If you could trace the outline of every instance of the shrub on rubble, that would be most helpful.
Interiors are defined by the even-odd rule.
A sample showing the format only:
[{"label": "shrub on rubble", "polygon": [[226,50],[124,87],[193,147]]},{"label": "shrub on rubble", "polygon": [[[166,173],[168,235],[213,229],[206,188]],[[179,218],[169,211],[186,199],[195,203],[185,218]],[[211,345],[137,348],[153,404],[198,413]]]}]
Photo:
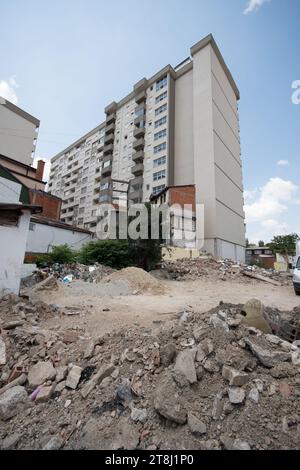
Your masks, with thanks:
[{"label": "shrub on rubble", "polygon": [[129,253],[129,245],[127,240],[111,240],[99,240],[90,242],[82,246],[79,253],[78,261],[83,264],[90,265],[95,263],[99,263],[117,269],[121,269],[133,265],[133,260]]},{"label": "shrub on rubble", "polygon": [[37,267],[42,267],[46,265],[50,265],[55,263],[62,264],[71,264],[77,261],[77,252],[66,244],[52,247],[52,249],[50,253],[38,256],[36,260]]}]

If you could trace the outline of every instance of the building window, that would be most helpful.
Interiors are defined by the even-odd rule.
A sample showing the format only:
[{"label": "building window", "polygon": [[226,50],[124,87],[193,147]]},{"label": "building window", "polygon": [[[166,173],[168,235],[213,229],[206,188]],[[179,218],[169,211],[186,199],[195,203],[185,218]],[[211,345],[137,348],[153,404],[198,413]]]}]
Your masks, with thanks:
[{"label": "building window", "polygon": [[166,163],[166,156],[162,156],[164,157],[161,157],[157,159],[156,158],[153,162],[153,166],[156,167],[160,166]]},{"label": "building window", "polygon": [[163,142],[163,143],[156,146],[155,146],[153,150],[154,150],[154,154],[155,154],[161,151],[166,149],[166,142]]},{"label": "building window", "polygon": [[162,170],[153,174],[153,181],[158,181],[165,178],[166,176],[166,170]]},{"label": "building window", "polygon": [[167,76],[166,76],[162,78],[156,82],[156,91],[158,91],[166,86],[167,86]]},{"label": "building window", "polygon": [[155,116],[157,116],[167,110],[167,104],[165,104],[161,106],[155,110]]},{"label": "building window", "polygon": [[78,221],[78,225],[82,225],[83,223],[83,218],[79,218]]},{"label": "building window", "polygon": [[153,187],[153,194],[155,195],[159,193],[164,189],[165,189],[165,185],[161,185],[159,186]]},{"label": "building window", "polygon": [[165,91],[165,92],[156,97],[155,102],[157,104],[167,98],[167,91]]},{"label": "building window", "polygon": [[165,129],[163,130],[162,130],[158,132],[155,134],[154,135],[154,140],[158,140],[166,136],[167,132],[167,130]]},{"label": "building window", "polygon": [[166,123],[167,121],[167,116],[165,116],[160,119],[156,121],[155,122],[155,128],[157,128]]},{"label": "building window", "polygon": [[84,177],[81,182],[83,183],[81,184],[83,184],[87,183],[88,179],[88,177]]},{"label": "building window", "polygon": [[81,194],[86,194],[87,190],[87,187],[83,187],[85,188],[81,188]]},{"label": "building window", "polygon": [[80,199],[80,204],[81,204],[85,203],[86,199],[87,198],[83,197],[81,198]]},{"label": "building window", "polygon": [[83,214],[85,210],[85,208],[79,208],[79,214]]}]

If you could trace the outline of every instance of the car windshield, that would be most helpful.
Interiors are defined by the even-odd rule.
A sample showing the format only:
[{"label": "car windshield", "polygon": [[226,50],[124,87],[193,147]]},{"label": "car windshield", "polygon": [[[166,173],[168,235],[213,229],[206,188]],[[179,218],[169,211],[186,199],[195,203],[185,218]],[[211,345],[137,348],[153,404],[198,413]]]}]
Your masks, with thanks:
[{"label": "car windshield", "polygon": [[300,258],[299,256],[296,266],[297,269],[300,269]]}]

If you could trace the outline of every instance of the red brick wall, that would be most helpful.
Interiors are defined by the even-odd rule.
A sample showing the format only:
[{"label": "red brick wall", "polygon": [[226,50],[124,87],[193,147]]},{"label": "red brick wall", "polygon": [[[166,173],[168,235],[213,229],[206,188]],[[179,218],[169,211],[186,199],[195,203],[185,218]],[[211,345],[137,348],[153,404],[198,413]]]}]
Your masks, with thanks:
[{"label": "red brick wall", "polygon": [[195,187],[188,186],[184,186],[182,187],[178,187],[170,188],[169,191],[169,202],[171,205],[174,204],[178,204],[182,206],[186,204],[188,204],[192,205],[194,213],[196,208],[195,205]]},{"label": "red brick wall", "polygon": [[40,217],[47,218],[59,221],[60,217],[61,206],[62,200],[49,194],[41,191],[29,190],[30,203],[34,205],[38,205],[43,207],[43,211],[40,215]]}]

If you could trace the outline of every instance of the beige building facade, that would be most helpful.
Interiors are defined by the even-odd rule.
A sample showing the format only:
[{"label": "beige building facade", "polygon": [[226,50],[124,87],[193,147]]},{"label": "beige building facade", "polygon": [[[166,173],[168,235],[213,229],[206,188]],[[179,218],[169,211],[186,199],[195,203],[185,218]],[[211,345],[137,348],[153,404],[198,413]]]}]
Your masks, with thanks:
[{"label": "beige building facade", "polygon": [[0,154],[11,159],[29,166],[33,163],[34,154],[37,140],[40,121],[23,110],[0,96]]},{"label": "beige building facade", "polygon": [[97,209],[101,203],[112,202],[121,206],[130,203],[146,202],[154,195],[159,193],[167,187],[194,185],[196,204],[204,208],[204,218],[201,207],[197,215],[197,223],[204,223],[204,240],[198,239],[198,247],[219,256],[245,260],[245,230],[243,204],[243,185],[238,112],[239,91],[212,36],[210,35],[191,47],[190,56],[175,68],[169,65],[149,79],[144,78],[134,85],[132,92],[119,102],[113,102],[105,108],[106,119],[103,123],[53,158],[48,191],[63,199],[62,220],[91,230],[95,229],[97,222]]}]

